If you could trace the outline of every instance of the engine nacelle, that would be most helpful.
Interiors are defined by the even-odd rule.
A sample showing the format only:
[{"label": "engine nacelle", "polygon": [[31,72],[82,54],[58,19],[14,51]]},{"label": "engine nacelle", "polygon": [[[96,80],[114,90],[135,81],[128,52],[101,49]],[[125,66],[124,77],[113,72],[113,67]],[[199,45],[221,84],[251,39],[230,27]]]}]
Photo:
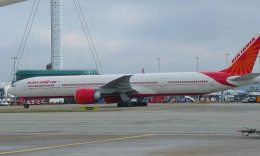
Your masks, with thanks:
[{"label": "engine nacelle", "polygon": [[80,88],[82,89],[77,89],[75,95],[75,99],[77,104],[92,104],[96,103],[100,98],[101,100],[101,94],[100,92],[95,90],[96,89],[90,89]]}]

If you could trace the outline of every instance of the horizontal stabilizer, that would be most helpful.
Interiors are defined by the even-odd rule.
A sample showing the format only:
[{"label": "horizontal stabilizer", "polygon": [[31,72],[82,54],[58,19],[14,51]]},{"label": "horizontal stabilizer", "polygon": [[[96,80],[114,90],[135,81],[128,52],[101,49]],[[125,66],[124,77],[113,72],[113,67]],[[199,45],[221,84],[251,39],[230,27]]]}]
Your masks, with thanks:
[{"label": "horizontal stabilizer", "polygon": [[260,73],[252,73],[242,76],[231,79],[229,80],[234,81],[246,81],[251,80],[259,76],[260,74]]}]

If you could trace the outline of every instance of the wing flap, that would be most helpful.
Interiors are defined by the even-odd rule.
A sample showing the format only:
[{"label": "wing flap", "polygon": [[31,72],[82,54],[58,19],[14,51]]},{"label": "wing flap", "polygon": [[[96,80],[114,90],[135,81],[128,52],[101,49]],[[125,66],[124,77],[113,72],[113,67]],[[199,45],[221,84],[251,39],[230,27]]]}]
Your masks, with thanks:
[{"label": "wing flap", "polygon": [[123,76],[122,76],[112,81],[111,81],[103,86],[99,88],[99,91],[102,91],[100,92],[104,94],[121,93],[126,93],[134,91],[131,86],[130,83],[130,79],[132,75],[125,75]]}]

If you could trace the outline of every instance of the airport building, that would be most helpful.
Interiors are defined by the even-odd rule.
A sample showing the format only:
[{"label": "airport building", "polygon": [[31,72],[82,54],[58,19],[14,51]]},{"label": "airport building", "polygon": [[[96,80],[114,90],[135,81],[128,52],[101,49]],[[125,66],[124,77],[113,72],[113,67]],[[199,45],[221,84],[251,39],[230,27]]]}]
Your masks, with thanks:
[{"label": "airport building", "polygon": [[99,74],[97,70],[93,69],[89,70],[18,70],[16,73],[16,81],[22,80],[28,78],[42,76],[57,76],[80,75],[97,75]]}]

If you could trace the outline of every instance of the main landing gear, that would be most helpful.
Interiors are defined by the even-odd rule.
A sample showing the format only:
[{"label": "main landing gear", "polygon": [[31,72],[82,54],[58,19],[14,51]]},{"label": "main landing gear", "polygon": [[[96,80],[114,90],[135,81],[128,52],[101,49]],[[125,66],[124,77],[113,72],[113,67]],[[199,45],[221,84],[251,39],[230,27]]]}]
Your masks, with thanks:
[{"label": "main landing gear", "polygon": [[135,102],[130,101],[126,101],[124,102],[119,102],[117,105],[117,107],[145,107],[149,104],[147,102],[143,102],[133,101]]},{"label": "main landing gear", "polygon": [[120,95],[122,102],[119,102],[117,105],[117,107],[145,107],[147,106],[147,102],[143,102],[142,100],[144,99],[137,98],[136,101],[131,101],[131,100],[126,93],[121,93]]}]

